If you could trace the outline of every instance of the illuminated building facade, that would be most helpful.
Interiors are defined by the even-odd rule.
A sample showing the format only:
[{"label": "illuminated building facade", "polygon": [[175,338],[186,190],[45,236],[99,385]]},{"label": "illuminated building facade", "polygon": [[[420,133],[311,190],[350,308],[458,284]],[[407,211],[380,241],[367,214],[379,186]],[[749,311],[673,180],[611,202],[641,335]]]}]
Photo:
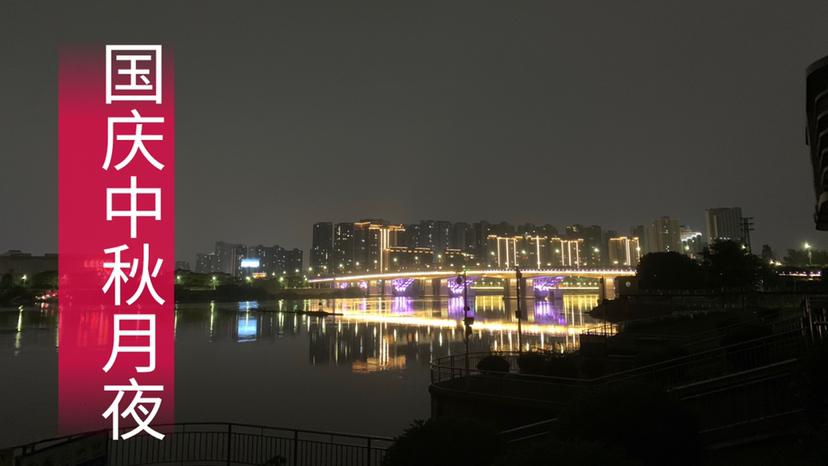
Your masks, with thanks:
[{"label": "illuminated building facade", "polygon": [[681,230],[682,252],[692,258],[697,258],[701,256],[705,246],[702,233],[697,231],[694,231],[688,227],[682,225]]},{"label": "illuminated building facade", "polygon": [[574,267],[581,267],[584,248],[584,239],[573,239],[551,238],[550,243],[552,262],[553,266]]},{"label": "illuminated building facade", "polygon": [[639,238],[633,237],[622,236],[609,238],[608,243],[608,255],[611,266],[619,266],[636,267],[640,261],[641,251]]},{"label": "illuminated building facade", "polygon": [[582,262],[584,246],[584,240],[580,238],[574,239],[565,239],[557,237],[549,238],[545,236],[507,236],[489,235],[488,240],[489,255],[486,259],[488,267],[509,268],[516,266],[541,269],[547,267],[578,267],[585,266]]},{"label": "illuminated building facade", "polygon": [[490,267],[507,268],[519,266],[518,251],[517,246],[518,238],[511,236],[488,235],[488,249],[489,253],[488,262]]},{"label": "illuminated building facade", "polygon": [[399,238],[406,228],[402,225],[388,225],[383,220],[369,219],[354,223],[355,255],[363,265],[356,269],[372,272],[384,272],[390,270],[389,248],[399,245]]},{"label": "illuminated building facade", "polygon": [[602,228],[597,225],[586,226],[579,224],[566,226],[566,239],[583,239],[580,261],[580,266],[600,266],[606,263]]}]

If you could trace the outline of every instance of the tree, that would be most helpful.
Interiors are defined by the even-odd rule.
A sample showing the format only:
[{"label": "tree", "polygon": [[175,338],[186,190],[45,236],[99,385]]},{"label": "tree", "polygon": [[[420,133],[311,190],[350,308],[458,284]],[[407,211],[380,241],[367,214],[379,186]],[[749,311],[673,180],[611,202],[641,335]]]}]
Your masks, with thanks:
[{"label": "tree", "polygon": [[828,265],[828,251],[816,249],[788,249],[787,254],[783,259],[784,265],[789,266],[803,267]]},{"label": "tree", "polygon": [[744,246],[737,242],[726,240],[719,240],[712,243],[703,253],[703,267],[708,287],[754,289],[765,279],[769,278],[772,274],[767,263],[763,262],[760,258],[748,252]]},{"label": "tree", "polygon": [[674,252],[658,252],[647,254],[641,258],[637,268],[637,273],[639,281],[639,288],[647,290],[659,290],[692,289],[700,287],[702,283],[703,273],[699,263],[685,255]]}]

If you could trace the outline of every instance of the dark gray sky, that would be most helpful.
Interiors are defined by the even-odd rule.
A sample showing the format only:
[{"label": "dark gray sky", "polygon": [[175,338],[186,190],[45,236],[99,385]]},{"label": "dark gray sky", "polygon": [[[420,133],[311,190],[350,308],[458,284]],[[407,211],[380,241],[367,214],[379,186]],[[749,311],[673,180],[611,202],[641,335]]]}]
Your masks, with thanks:
[{"label": "dark gray sky", "polygon": [[813,198],[804,133],[804,68],[828,52],[828,2],[693,1],[451,2],[309,2],[40,2],[4,0],[0,12],[0,250],[56,251],[57,200],[56,97],[57,49],[61,43],[163,43],[176,47],[177,257],[192,261],[195,251],[210,250],[215,239],[308,248],[313,221],[381,217],[400,222],[433,219],[599,224],[622,231],[660,215],[671,215],[702,231],[705,207],[739,205],[756,220],[755,245],[767,242],[780,249],[807,241],[828,247],[824,234],[815,232],[811,218]]}]

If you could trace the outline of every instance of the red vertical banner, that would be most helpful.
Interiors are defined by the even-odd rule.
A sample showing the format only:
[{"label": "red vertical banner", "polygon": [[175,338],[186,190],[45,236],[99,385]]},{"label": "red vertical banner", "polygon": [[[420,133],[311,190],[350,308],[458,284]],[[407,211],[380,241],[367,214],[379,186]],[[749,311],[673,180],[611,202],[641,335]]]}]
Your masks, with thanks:
[{"label": "red vertical banner", "polygon": [[101,429],[111,429],[113,439],[127,439],[140,434],[163,438],[159,425],[173,422],[174,404],[174,116],[174,91],[172,49],[160,45],[105,45],[62,48],[59,69],[59,431],[65,434]]}]

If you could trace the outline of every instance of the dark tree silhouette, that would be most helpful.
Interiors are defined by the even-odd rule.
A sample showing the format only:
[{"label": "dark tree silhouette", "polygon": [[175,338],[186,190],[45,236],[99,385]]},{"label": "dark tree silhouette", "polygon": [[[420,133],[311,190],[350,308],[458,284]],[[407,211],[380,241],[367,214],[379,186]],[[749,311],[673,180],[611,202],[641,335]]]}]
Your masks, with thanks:
[{"label": "dark tree silhouette", "polygon": [[659,290],[692,289],[700,287],[703,281],[703,272],[699,263],[685,255],[674,252],[658,252],[647,254],[641,258],[637,268],[639,287],[646,290]]},{"label": "dark tree silhouette", "polygon": [[772,275],[768,265],[758,257],[749,253],[743,245],[733,241],[716,241],[703,251],[703,267],[708,287],[721,288],[755,289],[763,280],[767,280]]}]

